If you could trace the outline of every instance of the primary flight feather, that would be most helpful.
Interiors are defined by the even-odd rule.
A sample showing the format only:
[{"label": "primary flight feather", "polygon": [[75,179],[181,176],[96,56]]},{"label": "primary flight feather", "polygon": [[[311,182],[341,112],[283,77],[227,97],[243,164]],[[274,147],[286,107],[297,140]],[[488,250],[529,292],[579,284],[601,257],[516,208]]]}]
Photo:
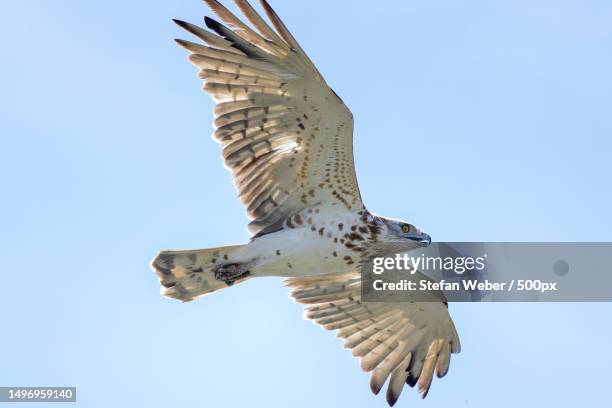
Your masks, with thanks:
[{"label": "primary flight feather", "polygon": [[330,330],[337,330],[337,334],[360,360],[362,369],[372,372],[370,385],[376,395],[388,380],[386,399],[391,406],[395,403],[405,384],[417,387],[424,397],[429,390],[434,373],[440,377],[447,373],[451,353],[459,352],[459,340],[445,303],[440,302],[368,303],[361,301],[360,269],[369,259],[411,250],[430,243],[430,237],[412,224],[371,214],[361,200],[354,167],[352,145],[353,119],[351,112],[326,82],[285,25],[265,0],[261,4],[272,26],[267,23],[246,0],[234,0],[253,29],[216,0],[205,1],[226,25],[206,16],[205,23],[209,30],[178,20],[174,21],[202,42],[175,40],[189,51],[191,62],[197,66],[206,91],[216,100],[213,138],[221,144],[224,164],[232,173],[239,197],[247,209],[251,239],[248,244],[198,250],[160,252],[151,263],[159,278],[165,296],[187,301],[257,276],[285,276],[294,301],[306,304],[305,317]]}]

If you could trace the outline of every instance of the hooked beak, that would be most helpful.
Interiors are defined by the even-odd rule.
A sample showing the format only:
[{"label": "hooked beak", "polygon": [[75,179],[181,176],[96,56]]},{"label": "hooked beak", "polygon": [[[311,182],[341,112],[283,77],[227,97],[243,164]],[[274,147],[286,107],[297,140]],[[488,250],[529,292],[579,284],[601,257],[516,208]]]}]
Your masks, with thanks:
[{"label": "hooked beak", "polygon": [[420,231],[409,237],[407,237],[411,240],[419,243],[421,246],[426,247],[430,245],[431,243],[431,238],[429,234]]}]

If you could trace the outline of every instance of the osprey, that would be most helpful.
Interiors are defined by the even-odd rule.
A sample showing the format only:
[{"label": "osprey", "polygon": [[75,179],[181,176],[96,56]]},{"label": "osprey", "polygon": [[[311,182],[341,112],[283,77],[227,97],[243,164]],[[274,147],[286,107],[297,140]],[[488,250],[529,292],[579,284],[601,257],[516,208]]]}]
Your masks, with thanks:
[{"label": "osprey", "polygon": [[216,101],[213,138],[221,144],[225,166],[231,171],[241,200],[247,208],[251,238],[248,244],[197,250],[162,251],[152,260],[152,267],[159,277],[163,295],[185,302],[258,276],[281,276],[292,289],[291,296],[298,302],[306,304],[305,317],[330,330],[337,330],[337,334],[360,360],[362,369],[372,372],[370,385],[376,395],[389,377],[386,397],[390,406],[396,402],[405,383],[417,387],[425,398],[435,372],[439,378],[447,373],[451,354],[459,351],[460,343],[446,304],[441,302],[367,303],[361,301],[360,269],[371,257],[391,255],[429,245],[430,236],[409,223],[372,214],[364,207],[357,185],[352,148],[353,117],[348,108],[327,83],[284,24],[265,0],[261,4],[273,28],[244,0],[234,0],[253,27],[247,25],[217,1],[205,0],[226,26],[206,16],[205,22],[210,31],[183,21],[174,21],[204,43],[175,40],[190,52],[189,58],[199,69],[204,88]]}]

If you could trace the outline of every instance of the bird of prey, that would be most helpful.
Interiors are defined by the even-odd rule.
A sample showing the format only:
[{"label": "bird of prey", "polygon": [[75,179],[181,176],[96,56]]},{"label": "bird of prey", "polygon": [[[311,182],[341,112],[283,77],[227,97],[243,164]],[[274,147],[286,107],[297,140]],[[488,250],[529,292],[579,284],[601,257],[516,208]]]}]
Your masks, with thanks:
[{"label": "bird of prey", "polygon": [[190,53],[189,60],[198,67],[205,89],[216,100],[213,138],[221,144],[224,163],[231,172],[241,200],[247,208],[251,238],[247,244],[197,250],[161,251],[151,263],[161,283],[163,295],[185,302],[258,276],[286,276],[293,300],[306,304],[305,317],[330,330],[337,330],[337,334],[360,360],[362,369],[372,372],[370,385],[376,395],[388,380],[386,399],[391,406],[396,402],[405,384],[417,387],[424,397],[429,390],[434,372],[439,378],[447,373],[451,354],[459,351],[460,343],[445,302],[368,303],[361,300],[360,268],[372,257],[389,256],[428,245],[431,237],[410,223],[373,214],[365,208],[358,189],[352,151],[353,117],[346,105],[330,87],[280,18],[265,0],[259,0],[272,26],[245,0],[234,0],[251,25],[245,23],[216,0],[205,1],[226,25],[206,16],[205,23],[209,30],[176,19],[177,24],[201,41],[175,40]]}]

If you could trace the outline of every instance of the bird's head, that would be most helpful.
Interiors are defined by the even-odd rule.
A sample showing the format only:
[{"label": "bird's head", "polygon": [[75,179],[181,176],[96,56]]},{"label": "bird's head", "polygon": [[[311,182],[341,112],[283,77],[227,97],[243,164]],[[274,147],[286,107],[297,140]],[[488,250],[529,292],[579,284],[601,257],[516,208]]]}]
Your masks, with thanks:
[{"label": "bird's head", "polygon": [[431,237],[426,233],[417,227],[405,221],[380,217],[386,227],[385,241],[393,246],[395,250],[406,251],[428,246],[431,242]]}]

